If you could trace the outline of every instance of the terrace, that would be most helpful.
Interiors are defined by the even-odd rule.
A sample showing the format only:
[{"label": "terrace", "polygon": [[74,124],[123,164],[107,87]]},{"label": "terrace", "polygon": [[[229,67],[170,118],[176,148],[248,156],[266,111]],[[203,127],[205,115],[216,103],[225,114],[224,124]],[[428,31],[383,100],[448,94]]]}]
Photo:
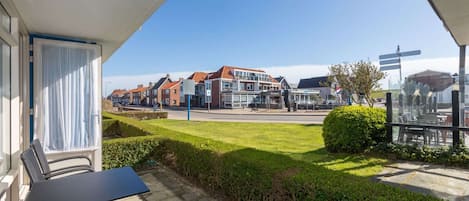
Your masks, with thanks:
[{"label": "terrace", "polygon": [[[111,1],[107,0],[99,1],[46,0],[40,1],[16,0],[2,0],[0,12],[2,23],[0,34],[2,50],[1,63],[1,149],[0,166],[2,189],[1,200],[22,200],[29,192],[30,181],[19,158],[20,153],[27,149],[32,139],[40,139],[49,158],[58,158],[76,154],[91,157],[95,171],[131,165],[137,168],[151,167],[156,159],[177,170],[179,174],[194,179],[209,191],[221,192],[233,199],[257,200],[266,199],[306,199],[312,197],[328,200],[348,199],[352,200],[385,199],[431,200],[435,198],[380,184],[370,182],[371,176],[379,172],[386,162],[381,159],[367,156],[344,154],[330,154],[323,149],[319,126],[308,125],[299,127],[288,125],[231,125],[231,129],[238,132],[224,136],[216,135],[228,131],[213,129],[217,126],[197,123],[176,129],[170,128],[183,122],[157,121],[143,122],[111,116],[120,121],[133,125],[135,134],[145,130],[148,134],[103,141],[101,111],[102,65],[143,23],[162,4],[163,0]],[[442,0],[429,0],[431,5],[453,37],[460,49],[459,92],[453,93],[453,101],[465,96],[465,52],[469,39],[468,19],[469,5],[463,0],[446,1]],[[452,104],[452,126],[419,125],[430,129],[451,130],[452,135],[446,143],[458,144],[460,131],[465,131],[464,97],[458,104]],[[257,131],[240,139],[239,129]],[[284,133],[274,135],[271,128]],[[422,137],[416,137],[416,142],[422,141]],[[117,153],[123,153],[126,157],[119,157]],[[410,113],[415,112],[411,103]],[[200,128],[210,132],[198,132]],[[388,123],[393,123],[391,114]],[[292,132],[297,133],[296,138],[292,136]]]}]

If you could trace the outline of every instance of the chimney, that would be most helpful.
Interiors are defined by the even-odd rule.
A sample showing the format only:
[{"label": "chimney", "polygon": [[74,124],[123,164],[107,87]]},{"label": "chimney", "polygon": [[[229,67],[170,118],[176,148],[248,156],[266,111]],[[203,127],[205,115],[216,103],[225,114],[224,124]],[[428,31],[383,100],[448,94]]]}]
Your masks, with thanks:
[{"label": "chimney", "polygon": [[153,82],[149,82],[149,87],[152,87],[153,86]]},{"label": "chimney", "polygon": [[170,76],[170,74],[166,74],[166,78],[169,78]]},{"label": "chimney", "polygon": [[185,79],[183,78],[179,78],[179,82],[180,80],[181,82]]},{"label": "chimney", "polygon": [[143,88],[143,84],[139,84],[138,86],[137,84],[137,88]]}]

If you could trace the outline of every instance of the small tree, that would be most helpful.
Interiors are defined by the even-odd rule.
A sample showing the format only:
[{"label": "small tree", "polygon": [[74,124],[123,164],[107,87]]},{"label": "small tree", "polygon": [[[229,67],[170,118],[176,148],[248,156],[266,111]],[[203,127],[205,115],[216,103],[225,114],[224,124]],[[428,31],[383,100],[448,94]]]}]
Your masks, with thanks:
[{"label": "small tree", "polygon": [[[351,92],[351,97],[354,102],[361,105],[361,96],[365,99],[370,107],[373,107],[374,103],[374,100],[371,95],[372,91],[379,89],[380,85],[378,82],[385,77],[385,73],[379,71],[378,67],[374,65],[368,61],[359,61],[359,62],[351,64],[346,63],[333,65],[329,67],[329,82],[337,82],[343,90]],[[353,96],[355,94],[358,99]]]}]

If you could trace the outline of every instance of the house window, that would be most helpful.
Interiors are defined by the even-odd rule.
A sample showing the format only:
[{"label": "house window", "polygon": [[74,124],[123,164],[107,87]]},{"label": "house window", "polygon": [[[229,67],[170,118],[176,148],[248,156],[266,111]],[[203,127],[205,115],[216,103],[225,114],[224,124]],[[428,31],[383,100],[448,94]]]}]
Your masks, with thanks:
[{"label": "house window", "polygon": [[177,92],[177,90],[175,89],[173,89],[173,93],[176,94]]},{"label": "house window", "polygon": [[173,100],[173,104],[176,104],[176,100]]},{"label": "house window", "polygon": [[169,89],[166,89],[165,92],[165,94],[169,94]]}]

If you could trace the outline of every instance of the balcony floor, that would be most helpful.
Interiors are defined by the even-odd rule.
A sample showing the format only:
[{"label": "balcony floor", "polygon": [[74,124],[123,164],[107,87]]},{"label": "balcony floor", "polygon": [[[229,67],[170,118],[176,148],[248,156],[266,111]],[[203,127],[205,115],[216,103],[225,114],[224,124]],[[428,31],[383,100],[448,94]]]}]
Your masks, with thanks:
[{"label": "balcony floor", "polygon": [[218,199],[215,199],[210,196],[203,190],[197,187],[184,178],[179,175],[175,172],[163,166],[159,166],[152,170],[142,171],[138,173],[142,180],[143,180],[150,190],[150,192],[138,196],[134,196],[118,200],[121,201],[215,201]]}]

